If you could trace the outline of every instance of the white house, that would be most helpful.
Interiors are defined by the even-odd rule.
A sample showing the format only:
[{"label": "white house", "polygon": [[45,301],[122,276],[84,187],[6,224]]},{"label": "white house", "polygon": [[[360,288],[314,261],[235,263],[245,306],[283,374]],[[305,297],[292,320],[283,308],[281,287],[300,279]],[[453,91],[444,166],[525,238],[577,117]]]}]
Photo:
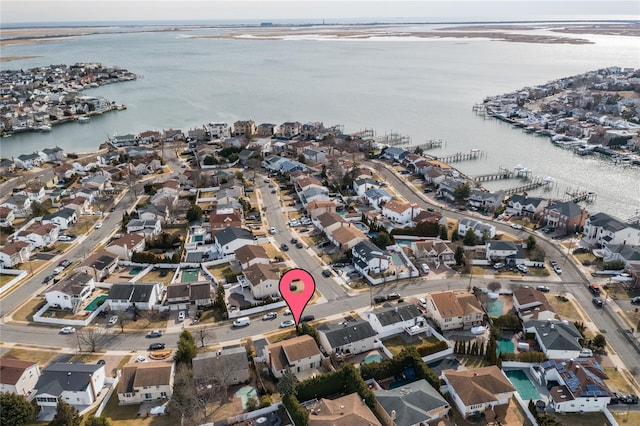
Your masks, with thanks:
[{"label": "white house", "polygon": [[117,391],[119,403],[123,405],[130,404],[137,404],[147,401],[167,401],[171,399],[174,379],[174,362],[147,362],[145,363],[132,363],[126,364],[122,367],[122,371]]},{"label": "white house", "polygon": [[640,245],[640,225],[627,223],[613,216],[603,213],[597,213],[588,217],[584,226],[583,239],[588,245],[601,246],[605,244],[617,244]]},{"label": "white house", "polygon": [[511,241],[491,240],[486,242],[486,259],[495,262],[500,261],[504,261],[509,258],[515,258],[519,251],[519,249],[517,245]]},{"label": "white house", "polygon": [[107,302],[111,310],[120,311],[124,311],[134,306],[138,309],[143,310],[150,310],[161,301],[162,287],[162,283],[139,283],[117,283],[112,285],[108,295]]},{"label": "white house", "polygon": [[102,252],[94,253],[90,255],[76,268],[76,272],[83,272],[92,275],[96,282],[103,280],[114,272],[118,266],[119,256],[116,254],[105,251]]},{"label": "white house", "polygon": [[313,337],[306,335],[302,335],[266,346],[264,350],[264,355],[271,371],[276,378],[281,378],[288,368],[293,374],[302,373],[310,370],[320,368],[323,357],[321,352]]},{"label": "white house", "polygon": [[246,245],[241,247],[235,251],[235,258],[239,263],[243,270],[255,264],[270,264],[270,259],[265,248],[263,246],[255,245]]},{"label": "white house", "polygon": [[90,296],[95,288],[95,282],[92,274],[77,272],[71,276],[56,283],[45,292],[45,299],[49,305],[55,307],[76,312],[82,302]]},{"label": "white house", "polygon": [[23,194],[13,194],[7,198],[0,206],[10,208],[13,212],[15,217],[26,217],[30,215],[31,199],[27,196]]},{"label": "white house", "polygon": [[367,190],[374,188],[379,188],[379,184],[373,179],[368,177],[356,179],[353,182],[353,190],[359,197],[363,197]]},{"label": "white house", "polygon": [[342,216],[334,212],[325,212],[312,219],[312,222],[316,228],[328,234],[332,233],[336,229],[342,226],[345,222]]},{"label": "white house", "polygon": [[496,230],[495,226],[490,224],[479,221],[469,218],[464,218],[459,221],[458,228],[458,233],[462,238],[470,228],[475,234],[477,239],[481,239],[485,234],[487,238],[492,238],[496,235]]},{"label": "white house", "polygon": [[508,405],[511,398],[516,390],[502,371],[495,365],[486,367],[462,371],[456,370],[444,370],[441,377],[445,384],[445,388],[459,412],[466,418],[483,412],[487,418],[494,418],[498,415],[494,407],[502,405]]},{"label": "white house", "polygon": [[23,241],[14,241],[0,248],[0,264],[5,268],[11,268],[30,259],[31,253],[30,244]]},{"label": "white house", "polygon": [[270,296],[272,297],[279,296],[279,284],[280,276],[278,269],[268,264],[257,263],[250,266],[243,271],[247,283],[249,284],[251,292],[256,299],[263,299]]},{"label": "white house", "polygon": [[412,203],[402,200],[392,199],[384,204],[382,208],[382,215],[393,222],[402,225],[409,225],[412,221],[422,210],[416,203]]},{"label": "white house", "polygon": [[214,244],[215,250],[221,257],[232,256],[236,250],[246,245],[256,245],[257,243],[252,233],[244,228],[232,227],[227,227],[215,233],[214,238]]},{"label": "white house", "polygon": [[534,217],[539,217],[543,214],[544,210],[549,204],[549,200],[545,198],[533,197],[529,197],[525,195],[513,194],[507,201],[507,206],[505,210],[506,214],[510,215]]},{"label": "white house", "polygon": [[336,324],[323,324],[317,328],[320,344],[326,353],[333,354],[338,358],[344,359],[354,355],[368,351],[373,350],[377,341],[376,333],[369,322],[362,320],[349,321],[348,319]]},{"label": "white house", "polygon": [[513,298],[514,308],[523,321],[527,321],[531,319],[538,320],[557,320],[559,318],[554,309],[548,301],[544,293],[532,287],[524,287],[513,291]]},{"label": "white house", "polygon": [[550,359],[569,359],[578,358],[582,349],[580,342],[582,336],[573,323],[554,320],[530,320],[523,323],[523,330],[527,333],[533,333],[541,351]]},{"label": "white house", "polygon": [[77,222],[77,218],[76,211],[72,209],[68,208],[65,208],[53,213],[42,216],[42,224],[52,223],[59,226],[60,230],[65,230]]},{"label": "white house", "polygon": [[366,192],[365,190],[364,196],[368,204],[373,207],[377,210],[380,210],[383,204],[390,201],[393,197],[389,193],[382,189],[376,187],[368,189]]},{"label": "white house", "polygon": [[123,260],[130,260],[134,252],[142,252],[145,248],[145,239],[143,235],[132,233],[127,233],[109,243],[105,250],[116,255]]},{"label": "white house", "polygon": [[126,228],[128,234],[134,233],[138,233],[147,236],[154,236],[159,235],[162,230],[161,223],[159,219],[153,220],[147,220],[133,219],[128,223]]},{"label": "white house", "polygon": [[364,275],[380,274],[389,269],[391,258],[385,251],[379,248],[369,240],[365,240],[358,243],[352,248],[353,262],[356,270]]},{"label": "white house", "polygon": [[15,221],[15,216],[14,212],[11,208],[2,206],[1,208],[0,206],[0,227],[11,227],[13,224],[14,219]]},{"label": "white house", "polygon": [[26,396],[30,394],[34,388],[40,376],[40,371],[38,362],[28,361],[5,357],[0,357],[0,393],[15,393],[22,396]]},{"label": "white house", "polygon": [[368,317],[366,318],[377,333],[379,338],[383,338],[395,334],[401,333],[405,331],[413,329],[413,327],[424,328],[429,329],[426,320],[418,309],[415,304],[405,303],[400,303],[392,305],[386,302],[384,305],[368,313]]},{"label": "white house", "polygon": [[60,399],[75,408],[81,410],[95,403],[105,384],[105,365],[78,363],[74,364],[62,363],[55,363],[46,367],[42,372],[35,386],[37,391],[35,399],[37,404],[44,410],[55,410]]},{"label": "white house", "polygon": [[33,180],[27,184],[25,190],[25,194],[33,201],[42,201],[45,197],[45,185],[38,180]]},{"label": "white house", "polygon": [[35,223],[25,229],[20,231],[15,234],[15,240],[28,242],[32,251],[37,248],[45,247],[49,246],[57,241],[59,228],[57,225],[51,223],[45,224]]}]

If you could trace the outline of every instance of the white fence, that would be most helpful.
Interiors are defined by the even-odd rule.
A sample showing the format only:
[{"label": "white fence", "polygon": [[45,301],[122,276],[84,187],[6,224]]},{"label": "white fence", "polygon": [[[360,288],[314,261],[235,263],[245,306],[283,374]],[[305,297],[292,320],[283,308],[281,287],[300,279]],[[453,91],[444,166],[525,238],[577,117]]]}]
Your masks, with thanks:
[{"label": "white fence", "polygon": [[27,274],[27,272],[23,270],[12,269],[8,269],[0,268],[0,274],[7,275],[14,275],[16,276],[4,285],[5,286],[0,287],[0,295],[9,290],[16,284],[22,280]]},{"label": "white fence", "polygon": [[[232,425],[238,423],[244,422],[248,420],[255,419],[262,417],[278,410],[280,403],[276,403],[278,404],[273,404],[268,407],[263,408],[259,409],[246,413],[237,416],[231,417],[227,419],[227,424]],[[253,423],[259,424],[257,421]]]},{"label": "white fence", "polygon": [[110,399],[111,396],[115,389],[117,389],[120,378],[120,374],[121,370],[118,368],[115,379],[114,378],[108,391],[98,408],[95,415],[96,417],[100,417]]},{"label": "white fence", "polygon": [[615,418],[612,413],[607,409],[609,408],[606,408],[602,411],[609,422],[611,426],[618,426],[618,424]]},{"label": "white fence", "polygon": [[51,305],[47,304],[42,308],[36,312],[33,317],[33,321],[39,323],[68,326],[79,326],[83,327],[89,325],[97,316],[101,312],[109,305],[105,302],[83,320],[76,320],[64,319],[45,317],[41,316],[48,310],[51,309]]},{"label": "white fence", "polygon": [[528,404],[522,399],[518,393],[519,392],[515,392],[513,395],[515,400],[521,408],[521,410],[532,424],[534,426],[538,426],[537,420],[536,419],[533,414],[529,411]]},{"label": "white fence", "polygon": [[234,311],[229,313],[229,319],[237,318],[239,317],[246,316],[263,312],[270,310],[287,306],[286,301],[280,301],[269,304],[248,309]]}]

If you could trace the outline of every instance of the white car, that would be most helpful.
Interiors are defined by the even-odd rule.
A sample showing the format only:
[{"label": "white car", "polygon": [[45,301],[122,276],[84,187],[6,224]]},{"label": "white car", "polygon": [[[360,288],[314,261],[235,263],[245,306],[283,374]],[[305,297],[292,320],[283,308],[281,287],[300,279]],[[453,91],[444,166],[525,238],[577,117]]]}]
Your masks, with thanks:
[{"label": "white car", "polygon": [[275,226],[274,228],[273,226],[269,228],[269,233],[273,235],[274,234],[276,234],[276,231]]},{"label": "white car", "polygon": [[61,266],[56,267],[53,271],[53,274],[56,275],[57,275],[64,271],[65,268]]},{"label": "white car", "polygon": [[301,225],[300,221],[296,219],[294,219],[289,221],[289,226],[292,227],[297,227]]},{"label": "white car", "polygon": [[421,268],[424,274],[429,274],[430,270],[429,266],[425,263],[422,263],[421,266]]},{"label": "white car", "polygon": [[286,328],[295,325],[295,321],[293,320],[285,320],[280,323],[280,328]]},{"label": "white car", "polygon": [[99,222],[95,224],[95,229],[99,229],[102,228],[103,225],[102,222]]},{"label": "white car", "polygon": [[555,273],[559,275],[563,274],[562,273],[562,269],[557,265],[556,264],[553,268]]},{"label": "white car", "polygon": [[286,315],[292,315],[291,311],[290,309],[286,309],[283,314]]},{"label": "white car", "polygon": [[511,227],[512,228],[518,230],[522,229],[522,226],[518,224],[514,223],[510,225]]},{"label": "white car", "polygon": [[57,240],[61,242],[67,242],[72,240],[72,238],[65,235],[62,235],[58,236]]},{"label": "white car", "polygon": [[424,308],[428,307],[427,306],[426,299],[424,298],[420,298],[419,301],[420,306]]},{"label": "white car", "polygon": [[178,321],[180,321],[180,322],[185,320],[185,311],[180,311],[178,315]]},{"label": "white car", "polygon": [[111,326],[116,324],[118,321],[118,316],[113,315],[109,320],[107,324]]},{"label": "white car", "polygon": [[516,267],[519,271],[525,274],[528,273],[528,269],[526,265],[520,264],[519,263]]},{"label": "white car", "polygon": [[61,334],[71,334],[75,333],[76,329],[73,327],[68,326],[63,328],[60,331]]},{"label": "white car", "polygon": [[143,356],[138,356],[135,361],[136,363],[140,363],[147,362],[147,359]]}]

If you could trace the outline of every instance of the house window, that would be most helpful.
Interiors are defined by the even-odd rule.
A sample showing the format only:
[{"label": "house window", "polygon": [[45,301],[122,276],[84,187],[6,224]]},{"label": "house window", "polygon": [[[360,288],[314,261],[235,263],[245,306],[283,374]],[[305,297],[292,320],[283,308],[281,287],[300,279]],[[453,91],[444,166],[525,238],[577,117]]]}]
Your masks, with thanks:
[{"label": "house window", "polygon": [[470,314],[466,316],[466,321],[470,321],[471,319],[471,315]]},{"label": "house window", "polygon": [[473,409],[478,409],[482,408],[483,404],[478,404],[474,405],[470,406],[470,407],[473,411]]},{"label": "house window", "polygon": [[161,392],[161,397],[164,399],[168,398],[167,397],[167,393],[165,392]]},{"label": "house window", "polygon": [[451,322],[452,320],[452,318],[445,318],[444,322]]}]

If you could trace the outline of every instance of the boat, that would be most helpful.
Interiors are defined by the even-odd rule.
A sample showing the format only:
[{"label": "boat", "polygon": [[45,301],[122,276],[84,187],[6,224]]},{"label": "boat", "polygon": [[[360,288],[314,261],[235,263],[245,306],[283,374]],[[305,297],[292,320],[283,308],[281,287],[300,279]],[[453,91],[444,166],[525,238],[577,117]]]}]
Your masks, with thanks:
[{"label": "boat", "polygon": [[88,123],[90,119],[90,118],[84,115],[82,115],[77,117],[77,121],[81,123]]},{"label": "boat", "polygon": [[38,130],[45,132],[51,131],[52,130],[51,126],[47,125],[42,125],[38,127]]}]

